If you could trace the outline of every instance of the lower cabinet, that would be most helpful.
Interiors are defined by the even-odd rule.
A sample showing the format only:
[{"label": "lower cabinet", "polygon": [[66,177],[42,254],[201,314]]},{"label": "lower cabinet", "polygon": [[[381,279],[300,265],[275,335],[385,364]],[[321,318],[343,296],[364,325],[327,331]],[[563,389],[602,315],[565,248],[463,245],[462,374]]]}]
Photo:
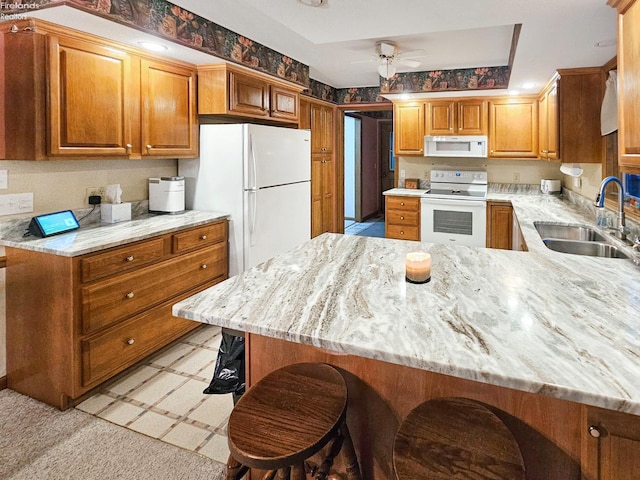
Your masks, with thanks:
[{"label": "lower cabinet", "polygon": [[385,237],[389,238],[420,241],[420,197],[396,196],[387,195],[385,198]]},{"label": "lower cabinet", "polygon": [[6,271],[7,305],[7,383],[9,388],[64,410],[90,390],[201,324],[172,316],[172,304],[228,278],[228,223],[223,220],[77,257],[68,257],[7,247],[8,267]]},{"label": "lower cabinet", "polygon": [[527,247],[519,225],[518,220],[513,211],[513,208],[510,202],[498,201],[489,201],[487,204],[487,235],[486,242],[487,248],[503,249],[521,251],[526,251]]},{"label": "lower cabinet", "polygon": [[640,417],[588,406],[586,415],[587,419],[583,433],[583,464],[582,475],[584,480],[635,480],[639,478],[640,472]]}]

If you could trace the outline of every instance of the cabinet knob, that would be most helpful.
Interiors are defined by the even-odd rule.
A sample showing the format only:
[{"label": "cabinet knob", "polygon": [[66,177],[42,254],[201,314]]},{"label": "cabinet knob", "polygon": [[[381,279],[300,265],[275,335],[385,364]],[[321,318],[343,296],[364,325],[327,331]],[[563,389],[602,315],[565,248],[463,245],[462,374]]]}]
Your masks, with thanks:
[{"label": "cabinet knob", "polygon": [[491,150],[490,153],[493,154],[494,152],[494,150]]},{"label": "cabinet knob", "polygon": [[126,147],[126,149],[127,153],[131,153],[133,145],[128,143],[125,147]]},{"label": "cabinet knob", "polygon": [[207,239],[207,235],[205,234],[201,235],[200,238],[201,240],[205,240]]},{"label": "cabinet knob", "polygon": [[401,220],[405,220],[403,219],[406,217],[402,216],[400,218]]},{"label": "cabinet knob", "polygon": [[202,264],[201,267],[202,270],[207,269],[207,264]]},{"label": "cabinet knob", "polygon": [[134,338],[130,338],[126,340],[126,343],[129,345],[133,345],[135,343],[135,339]]},{"label": "cabinet knob", "polygon": [[130,292],[126,294],[126,298],[129,299],[133,298],[134,296],[134,292]]},{"label": "cabinet knob", "polygon": [[404,231],[400,231],[400,234],[403,235],[404,235]]},{"label": "cabinet knob", "polygon": [[152,149],[153,148],[152,145],[148,144],[147,143],[146,147],[148,151]]},{"label": "cabinet knob", "polygon": [[127,256],[125,260],[127,261],[125,262],[132,262],[134,260],[134,256],[132,255],[128,256]]},{"label": "cabinet knob", "polygon": [[404,202],[400,202],[400,205],[403,206],[406,204]]},{"label": "cabinet knob", "polygon": [[588,431],[589,435],[595,438],[598,438],[602,436],[602,432],[600,428],[600,427],[592,425],[588,427]]}]

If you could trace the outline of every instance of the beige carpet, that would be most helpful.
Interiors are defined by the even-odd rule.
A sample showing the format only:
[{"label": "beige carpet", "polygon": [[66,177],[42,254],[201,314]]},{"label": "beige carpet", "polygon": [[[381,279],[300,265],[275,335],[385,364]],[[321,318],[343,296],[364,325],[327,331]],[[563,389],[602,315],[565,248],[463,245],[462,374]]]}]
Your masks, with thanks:
[{"label": "beige carpet", "polygon": [[5,388],[0,393],[0,479],[13,480],[31,479],[62,480],[106,480],[115,479],[138,480],[176,479],[183,480],[216,480],[224,478],[224,467],[213,460],[118,426],[75,409],[62,412]]}]

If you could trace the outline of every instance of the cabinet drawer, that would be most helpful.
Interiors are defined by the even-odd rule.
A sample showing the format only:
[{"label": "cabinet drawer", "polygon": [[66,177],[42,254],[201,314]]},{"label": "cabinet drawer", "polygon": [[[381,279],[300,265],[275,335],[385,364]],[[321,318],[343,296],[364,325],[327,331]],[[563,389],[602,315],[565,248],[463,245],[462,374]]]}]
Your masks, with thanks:
[{"label": "cabinet drawer", "polygon": [[95,255],[81,260],[81,276],[82,282],[88,282],[114,274],[128,271],[161,259],[163,255],[163,239],[156,239],[120,248],[107,252]]},{"label": "cabinet drawer", "polygon": [[418,227],[410,226],[387,225],[386,234],[386,238],[391,238],[407,240],[413,240],[420,241],[420,232]]},{"label": "cabinet drawer", "polygon": [[398,197],[388,196],[386,200],[386,205],[388,209],[403,210],[409,210],[418,211],[420,206],[420,197]]},{"label": "cabinet drawer", "polygon": [[172,235],[172,253],[180,253],[226,240],[227,236],[227,221],[204,226],[184,232],[179,233]]},{"label": "cabinet drawer", "polygon": [[199,325],[195,322],[171,316],[171,310],[173,302],[169,302],[146,312],[91,338],[82,341],[82,385],[86,386],[106,379],[131,365],[148,354]]},{"label": "cabinet drawer", "polygon": [[419,212],[415,211],[392,210],[388,209],[386,216],[386,220],[389,225],[412,226],[419,226]]},{"label": "cabinet drawer", "polygon": [[227,277],[226,243],[219,243],[211,247],[168,260],[159,264],[146,267],[134,272],[116,277],[82,288],[82,331],[86,334],[107,326],[133,315],[203,283],[210,281],[218,277]]}]

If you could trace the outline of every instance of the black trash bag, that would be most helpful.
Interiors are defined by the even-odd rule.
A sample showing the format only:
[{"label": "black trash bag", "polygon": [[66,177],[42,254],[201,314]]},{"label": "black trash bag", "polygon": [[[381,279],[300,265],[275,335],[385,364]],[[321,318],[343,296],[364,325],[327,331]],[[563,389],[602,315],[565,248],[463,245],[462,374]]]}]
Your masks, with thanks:
[{"label": "black trash bag", "polygon": [[245,352],[244,337],[230,334],[223,331],[222,338],[215,367],[213,378],[209,386],[202,392],[205,394],[221,394],[232,393],[236,396],[240,396],[244,393],[246,385],[245,378]]}]

